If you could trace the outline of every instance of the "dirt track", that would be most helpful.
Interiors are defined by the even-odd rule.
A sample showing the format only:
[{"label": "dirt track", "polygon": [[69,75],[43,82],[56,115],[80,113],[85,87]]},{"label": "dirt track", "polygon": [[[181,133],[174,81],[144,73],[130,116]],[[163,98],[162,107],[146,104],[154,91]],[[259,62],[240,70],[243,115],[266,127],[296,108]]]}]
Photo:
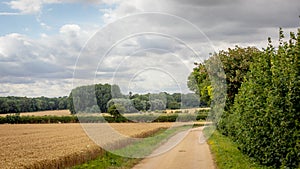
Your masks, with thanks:
[{"label": "dirt track", "polygon": [[192,129],[180,143],[170,150],[163,154],[149,158],[144,159],[137,165],[132,169],[215,169],[214,163],[212,157],[210,153],[209,147],[206,142],[201,143],[201,138],[198,136],[202,135],[202,127]]}]

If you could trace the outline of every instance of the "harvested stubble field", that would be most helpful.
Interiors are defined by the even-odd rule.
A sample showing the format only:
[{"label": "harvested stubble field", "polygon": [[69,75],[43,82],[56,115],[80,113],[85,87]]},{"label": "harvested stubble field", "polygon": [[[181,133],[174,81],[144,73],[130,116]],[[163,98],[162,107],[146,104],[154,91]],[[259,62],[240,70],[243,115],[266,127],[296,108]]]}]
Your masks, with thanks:
[{"label": "harvested stubble field", "polygon": [[195,113],[195,111],[202,110],[210,110],[210,108],[208,107],[206,108],[194,108],[180,109],[172,109],[174,110],[170,109],[167,109],[165,110],[167,114],[178,112],[178,111],[183,112],[191,113]]},{"label": "harvested stubble field", "polygon": [[[30,112],[23,112],[19,114],[22,116],[47,116],[45,115],[52,116],[70,116],[71,114],[69,110],[49,110],[47,111]],[[4,117],[9,114],[0,114],[0,116]]]},{"label": "harvested stubble field", "polygon": [[[28,124],[8,125],[0,125],[0,164],[1,168],[62,168],[72,166],[94,158],[102,154],[104,151],[91,140],[85,133],[80,124]],[[170,127],[173,123],[110,123],[110,126],[124,135],[132,137],[140,137],[147,136],[147,134],[152,133],[160,128]],[[102,125],[100,124],[88,124],[91,125]]]}]

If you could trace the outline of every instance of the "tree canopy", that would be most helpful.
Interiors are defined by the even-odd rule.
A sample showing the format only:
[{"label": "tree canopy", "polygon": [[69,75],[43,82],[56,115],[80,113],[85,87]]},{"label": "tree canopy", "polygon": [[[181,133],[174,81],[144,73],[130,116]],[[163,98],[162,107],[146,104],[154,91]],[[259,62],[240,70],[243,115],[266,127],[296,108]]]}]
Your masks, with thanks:
[{"label": "tree canopy", "polygon": [[203,63],[195,63],[196,67],[194,68],[192,73],[189,75],[187,84],[189,89],[200,95],[201,100],[208,105],[210,105],[213,96],[212,93],[213,88],[210,81],[211,75],[208,73],[215,73],[213,72],[209,72],[206,70],[210,67],[217,67],[218,62],[214,59],[218,59],[223,63],[219,67],[223,68],[226,75],[227,93],[226,105],[225,110],[229,110],[229,107],[233,104],[235,95],[237,94],[247,72],[249,71],[250,65],[253,61],[255,56],[262,52],[257,49],[258,48],[252,47],[242,48],[237,46],[233,49],[229,48],[227,51],[223,50],[218,53],[216,53]]},{"label": "tree canopy", "polygon": [[25,97],[21,97],[10,96],[6,97],[0,97],[0,114],[12,113],[29,112],[39,111],[50,110],[58,110],[67,109],[68,105],[68,100],[67,96],[63,97],[54,98],[42,97],[31,98]]},{"label": "tree canopy", "polygon": [[300,57],[300,28],[297,34],[291,32],[289,41],[284,41],[284,32],[280,29],[278,47],[274,47],[269,37],[268,41],[269,43],[266,49],[261,51],[253,47],[241,48],[236,46],[234,49],[230,49],[215,54],[203,63],[197,64],[189,78],[188,84],[189,88],[201,96],[201,99],[209,103],[216,94],[214,87],[211,88],[213,94],[209,95],[208,87],[212,86],[211,79],[211,74],[219,71],[211,71],[212,64],[214,68],[219,67],[215,61],[216,57],[220,59],[223,65],[222,66],[226,75],[225,79],[227,84],[225,111],[217,125],[218,129],[224,134],[229,136],[236,141],[239,147],[242,151],[250,156],[255,158],[263,164],[277,168],[294,168],[299,167],[300,151],[300,89],[300,67],[299,63]]},{"label": "tree canopy", "polygon": [[170,94],[166,92],[155,93],[139,94],[134,94],[131,92],[127,95],[122,94],[120,90],[119,86],[115,85],[105,84],[95,84],[97,85],[81,86],[76,88],[72,90],[69,96],[69,108],[73,115],[74,114],[82,112],[87,113],[94,113],[107,112],[109,107],[113,106],[115,104],[121,105],[124,109],[124,113],[133,113],[141,111],[149,111],[169,109],[190,108],[195,107],[199,107],[200,103],[198,96],[191,93],[184,94],[176,93]]}]

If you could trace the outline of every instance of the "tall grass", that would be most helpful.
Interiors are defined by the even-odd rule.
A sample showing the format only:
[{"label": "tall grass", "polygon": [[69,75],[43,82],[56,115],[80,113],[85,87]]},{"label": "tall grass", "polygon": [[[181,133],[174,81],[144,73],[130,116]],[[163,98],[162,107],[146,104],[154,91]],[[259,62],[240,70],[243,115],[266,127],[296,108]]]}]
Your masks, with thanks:
[{"label": "tall grass", "polygon": [[215,160],[218,169],[271,169],[269,168],[261,165],[256,161],[248,156],[244,154],[238,149],[238,145],[235,143],[229,138],[223,135],[217,130],[211,135],[212,136],[208,139],[208,143]]}]

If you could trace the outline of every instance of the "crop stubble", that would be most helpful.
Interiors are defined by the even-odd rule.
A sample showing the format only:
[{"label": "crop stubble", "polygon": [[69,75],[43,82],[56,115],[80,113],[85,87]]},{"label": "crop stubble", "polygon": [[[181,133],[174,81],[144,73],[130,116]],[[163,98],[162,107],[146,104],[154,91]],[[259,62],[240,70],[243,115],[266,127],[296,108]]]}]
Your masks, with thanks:
[{"label": "crop stubble", "polygon": [[[23,116],[47,116],[45,115],[50,116],[71,116],[71,114],[69,110],[49,110],[47,111],[30,112],[21,112],[20,115]],[[0,114],[0,117],[4,117],[8,115],[14,114],[15,113],[11,113],[9,114]]]},{"label": "crop stubble", "polygon": [[[0,125],[0,164],[1,168],[62,168],[71,166],[82,163],[88,160],[93,159],[100,155],[105,151],[95,144],[86,134],[83,130],[80,124],[26,124],[10,125],[6,124],[4,125]],[[142,137],[160,128],[166,128],[171,126],[171,123],[109,123],[113,128],[124,135],[132,137]]]}]

